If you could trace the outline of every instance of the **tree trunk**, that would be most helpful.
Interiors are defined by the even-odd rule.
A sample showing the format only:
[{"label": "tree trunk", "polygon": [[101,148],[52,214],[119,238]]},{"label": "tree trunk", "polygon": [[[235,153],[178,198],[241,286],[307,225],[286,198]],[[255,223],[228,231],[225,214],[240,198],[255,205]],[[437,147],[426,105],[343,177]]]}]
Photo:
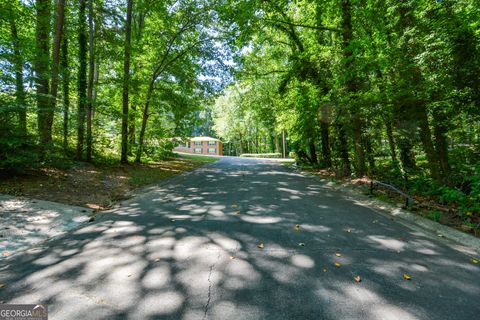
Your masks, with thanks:
[{"label": "tree trunk", "polygon": [[[131,107],[131,112],[129,112],[129,131],[128,129],[129,143],[130,145],[134,145],[136,141],[136,122],[135,124],[136,116],[136,107],[137,106],[133,105]],[[129,154],[131,154],[131,150],[129,148]]]},{"label": "tree trunk", "polygon": [[45,116],[45,129],[51,140],[54,115],[54,113],[56,106],[58,90],[59,72],[60,56],[60,52],[63,33],[64,28],[65,4],[65,0],[58,0],[57,5],[55,24],[55,35],[53,43],[52,58],[51,81],[51,93],[49,101],[49,109]]},{"label": "tree trunk", "polygon": [[88,101],[87,108],[87,122],[86,145],[86,161],[91,162],[92,158],[92,146],[93,142],[92,129],[93,105],[93,91],[95,71],[95,65],[94,30],[93,21],[94,17],[93,4],[93,0],[89,0],[88,5],[89,44],[89,67],[88,90],[87,96]]},{"label": "tree trunk", "polygon": [[153,92],[154,86],[154,78],[150,83],[146,98],[145,105],[143,112],[142,122],[141,129],[139,136],[139,142],[136,156],[135,160],[136,164],[141,162],[141,157],[143,150],[145,131],[146,133],[146,128],[149,115],[149,110],[150,100]]},{"label": "tree trunk", "polygon": [[[131,40],[131,28],[132,14],[133,0],[128,0],[127,5],[127,14],[125,38],[124,55],[124,76],[123,83],[122,106],[122,118],[121,141],[121,163],[128,164],[128,113],[129,93],[130,71]],[[144,127],[148,118],[148,109],[149,99],[147,96],[147,101],[145,109],[147,109],[147,113],[144,112],[144,118],[142,121],[142,130],[144,135]],[[136,162],[140,162],[143,140],[143,136],[141,132],[139,149],[137,152]]]},{"label": "tree trunk", "polygon": [[316,148],[315,144],[314,139],[310,139],[309,144],[310,159],[312,164],[315,165],[319,164],[318,163],[318,160],[316,152]]},{"label": "tree trunk", "polygon": [[441,181],[442,178],[439,169],[438,160],[435,151],[432,139],[431,131],[429,125],[428,117],[426,108],[424,106],[420,106],[417,108],[418,112],[418,121],[420,132],[420,137],[428,162],[431,174],[436,180]]},{"label": "tree trunk", "polygon": [[50,17],[50,13],[51,9],[50,0],[36,0],[36,37],[35,60],[34,64],[35,72],[35,83],[36,89],[38,134],[40,138],[40,146],[43,148],[51,143],[52,138],[46,126],[46,118],[49,108],[49,69]]},{"label": "tree trunk", "polygon": [[375,173],[375,160],[374,153],[372,145],[372,140],[374,139],[370,137],[366,137],[368,138],[364,139],[365,147],[366,152],[369,166],[368,172],[369,176],[373,177]]},{"label": "tree trunk", "polygon": [[22,137],[26,137],[28,133],[27,130],[26,109],[25,96],[24,82],[23,75],[23,59],[21,54],[20,43],[18,36],[16,24],[13,16],[10,21],[11,33],[12,38],[13,42],[13,62],[15,75],[16,91],[16,101],[18,112],[18,126],[19,132]]},{"label": "tree trunk", "polygon": [[398,161],[396,153],[396,147],[393,133],[392,124],[390,120],[386,120],[385,122],[387,138],[389,146],[391,158],[392,159],[392,163],[395,167],[397,165]]},{"label": "tree trunk", "polygon": [[322,156],[324,165],[328,168],[332,167],[331,152],[329,133],[329,124],[323,121],[322,121],[320,126],[321,132],[322,152]]},{"label": "tree trunk", "polygon": [[[69,100],[70,88],[70,72],[68,62],[68,37],[69,36],[65,35],[62,40],[61,64],[62,76],[62,81],[63,89],[62,87],[63,95],[63,147],[65,154],[68,152],[68,140],[69,120],[70,98]],[[66,28],[66,23],[63,27]]]},{"label": "tree trunk", "polygon": [[[352,75],[354,68],[354,56],[351,47],[351,43],[353,39],[353,35],[351,11],[351,5],[350,0],[343,0],[342,5],[342,28],[343,52],[345,63],[345,68],[344,73],[348,74],[348,78],[346,82],[346,89],[349,94],[355,94],[357,91],[356,75]],[[366,172],[366,167],[365,154],[362,142],[362,122],[360,118],[359,106],[350,106],[352,121],[352,133],[354,145],[357,175],[362,177]]]},{"label": "tree trunk", "polygon": [[448,131],[448,116],[442,111],[444,110],[440,110],[433,113],[434,124],[434,128],[435,148],[439,162],[443,177],[445,178],[449,177],[450,167],[448,155],[448,144],[446,135]]},{"label": "tree trunk", "polygon": [[354,146],[356,163],[357,176],[363,177],[366,173],[366,159],[362,141],[363,141],[362,132],[362,127],[360,118],[357,112],[355,110],[352,115],[352,129]]},{"label": "tree trunk", "polygon": [[77,160],[81,160],[83,155],[84,144],[85,122],[87,99],[87,37],[86,32],[86,0],[79,0],[79,61],[78,84],[78,116],[77,139],[77,149],[76,156]]},{"label": "tree trunk", "polygon": [[348,144],[344,125],[342,124],[338,124],[338,146],[342,163],[341,174],[344,177],[349,177],[351,174],[350,162],[349,158],[348,149]]}]

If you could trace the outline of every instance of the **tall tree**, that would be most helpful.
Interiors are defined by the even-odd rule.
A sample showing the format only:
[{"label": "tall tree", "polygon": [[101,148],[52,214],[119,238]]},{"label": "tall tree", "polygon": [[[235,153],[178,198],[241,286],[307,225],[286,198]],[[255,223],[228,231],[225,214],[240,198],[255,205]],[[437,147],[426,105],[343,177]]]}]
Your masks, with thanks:
[{"label": "tall tree", "polygon": [[122,99],[122,116],[121,139],[121,163],[128,163],[128,139],[129,97],[130,71],[131,42],[131,26],[132,20],[133,0],[127,0],[127,16],[125,28],[124,60],[123,88]]},{"label": "tall tree", "polygon": [[56,8],[56,16],[54,24],[55,35],[54,37],[52,53],[51,88],[49,103],[49,109],[45,117],[45,131],[46,129],[51,139],[52,133],[52,129],[57,99],[58,87],[59,75],[60,53],[61,46],[64,27],[65,4],[65,0],[58,0]]},{"label": "tall tree", "polygon": [[35,59],[34,63],[35,71],[35,81],[36,89],[38,134],[40,139],[41,146],[44,147],[50,144],[52,140],[51,132],[48,128],[47,124],[48,114],[50,112],[49,95],[49,81],[50,77],[49,68],[50,26],[51,10],[51,0],[36,0],[36,14]]},{"label": "tall tree", "polygon": [[68,140],[69,124],[70,102],[70,76],[68,49],[68,42],[67,25],[65,22],[64,27],[64,35],[66,35],[62,38],[61,55],[61,59],[60,63],[61,67],[62,82],[63,100],[63,135],[62,144],[65,154],[68,150]]},{"label": "tall tree", "polygon": [[19,131],[20,135],[24,137],[27,136],[27,119],[25,94],[23,74],[23,63],[24,63],[21,52],[21,48],[20,41],[17,30],[17,27],[13,13],[10,20],[10,26],[13,43],[13,59],[14,65],[15,79],[16,93],[15,93],[18,112],[19,127]]},{"label": "tall tree", "polygon": [[86,107],[88,102],[87,99],[87,42],[86,19],[86,0],[79,0],[79,14],[78,29],[79,51],[78,89],[78,112],[77,135],[77,143],[76,158],[80,161],[83,157],[85,128]]},{"label": "tall tree", "polygon": [[92,146],[93,142],[92,129],[93,105],[94,101],[93,96],[93,91],[95,71],[95,54],[94,31],[94,15],[93,0],[88,0],[88,8],[89,42],[89,71],[87,97],[88,101],[87,106],[87,122],[86,145],[86,159],[89,163],[92,159]]}]

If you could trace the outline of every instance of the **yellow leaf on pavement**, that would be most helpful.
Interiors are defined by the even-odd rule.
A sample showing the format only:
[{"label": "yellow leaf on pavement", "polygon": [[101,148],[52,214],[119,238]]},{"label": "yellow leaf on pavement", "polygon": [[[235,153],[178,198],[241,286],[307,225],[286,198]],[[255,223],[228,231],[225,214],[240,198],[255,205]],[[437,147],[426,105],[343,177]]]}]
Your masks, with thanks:
[{"label": "yellow leaf on pavement", "polygon": [[479,260],[475,259],[472,259],[472,263],[477,264],[479,264]]},{"label": "yellow leaf on pavement", "polygon": [[354,277],[355,282],[359,283],[360,282],[362,281],[361,277],[357,275],[357,276]]},{"label": "yellow leaf on pavement", "polygon": [[341,253],[337,253],[339,252],[335,253],[335,254],[337,257],[341,257],[342,256]]},{"label": "yellow leaf on pavement", "polygon": [[335,262],[335,266],[337,267],[341,267],[341,263],[337,262]]},{"label": "yellow leaf on pavement", "polygon": [[403,274],[404,279],[407,280],[411,280],[411,276],[407,274]]},{"label": "yellow leaf on pavement", "polygon": [[0,283],[0,288],[4,288],[6,285],[4,283]]},{"label": "yellow leaf on pavement", "polygon": [[262,243],[261,243],[257,245],[258,248],[263,249],[264,248],[264,244]]}]

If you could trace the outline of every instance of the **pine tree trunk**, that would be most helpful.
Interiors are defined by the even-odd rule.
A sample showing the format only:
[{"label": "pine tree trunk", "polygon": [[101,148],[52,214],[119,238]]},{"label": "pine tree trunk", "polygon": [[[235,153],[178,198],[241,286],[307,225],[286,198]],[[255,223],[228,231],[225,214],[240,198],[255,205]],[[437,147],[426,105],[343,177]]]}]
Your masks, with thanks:
[{"label": "pine tree trunk", "polygon": [[79,0],[79,61],[78,84],[78,116],[77,139],[77,149],[76,156],[77,160],[81,160],[83,156],[85,128],[85,123],[87,99],[87,42],[86,19],[86,0]]},{"label": "pine tree trunk", "polygon": [[94,36],[94,28],[93,23],[94,17],[93,4],[93,0],[88,0],[88,8],[89,42],[89,71],[87,95],[88,102],[87,105],[87,121],[86,144],[86,161],[91,162],[92,158],[92,146],[93,142],[92,129],[93,105],[93,91],[95,71],[95,59]]},{"label": "pine tree trunk", "polygon": [[38,133],[40,140],[40,145],[43,149],[53,140],[46,126],[46,118],[49,108],[49,69],[50,19],[51,9],[50,0],[36,0],[36,41],[34,66],[36,78],[35,79],[37,107],[37,113]]},{"label": "pine tree trunk", "polygon": [[13,42],[13,61],[15,76],[16,91],[15,95],[18,112],[18,126],[19,132],[22,137],[26,137],[28,133],[27,130],[26,107],[25,94],[23,74],[23,59],[21,53],[20,43],[19,39],[16,25],[15,21],[12,16],[10,21],[11,33],[12,38]]},{"label": "pine tree trunk", "polygon": [[[131,40],[131,28],[132,16],[133,0],[128,0],[127,5],[126,34],[125,32],[124,60],[124,76],[123,83],[122,106],[122,117],[121,140],[121,163],[128,164],[128,113],[129,93],[130,71]],[[137,152],[136,162],[140,162],[142,145],[139,145],[139,149]],[[148,118],[148,113],[144,112],[144,121],[146,127],[146,121]],[[148,109],[149,99],[148,97],[145,109]],[[142,130],[144,130],[144,125],[142,120]],[[140,139],[143,139],[142,132]]]}]

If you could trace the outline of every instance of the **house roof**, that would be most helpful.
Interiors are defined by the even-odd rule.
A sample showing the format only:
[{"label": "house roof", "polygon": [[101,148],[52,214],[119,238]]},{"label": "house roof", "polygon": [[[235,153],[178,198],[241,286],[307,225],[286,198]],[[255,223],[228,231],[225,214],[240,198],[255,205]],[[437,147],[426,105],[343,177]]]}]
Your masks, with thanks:
[{"label": "house roof", "polygon": [[191,141],[220,141],[221,143],[221,140],[215,138],[209,137],[203,136],[205,137],[195,137],[191,138]]}]

